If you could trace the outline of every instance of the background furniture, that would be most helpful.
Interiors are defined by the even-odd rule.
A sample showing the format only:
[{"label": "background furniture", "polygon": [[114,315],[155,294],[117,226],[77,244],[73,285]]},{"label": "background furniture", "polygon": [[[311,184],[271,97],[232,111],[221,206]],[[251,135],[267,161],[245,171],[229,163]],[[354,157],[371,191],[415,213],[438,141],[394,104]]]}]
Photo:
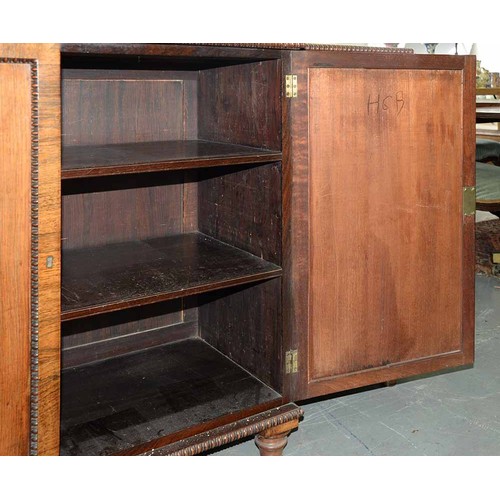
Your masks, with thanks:
[{"label": "background furniture", "polygon": [[288,45],[6,44],[0,46],[0,177],[1,258],[0,363],[0,451],[4,454],[193,454],[254,434],[262,454],[279,454],[300,417],[297,401],[473,362],[474,212],[467,207],[474,181],[474,57],[414,55],[406,51],[297,44]]},{"label": "background furniture", "polygon": [[[484,131],[478,130],[478,136],[476,140],[476,205],[477,209],[492,213],[500,218],[500,168],[496,168],[500,165],[500,135],[495,131],[491,131],[490,139],[484,139]],[[492,101],[482,103],[489,106],[476,109],[476,122],[480,123],[497,122],[497,127],[500,120],[500,106],[491,106]],[[493,251],[486,264],[487,269],[491,269],[494,274],[495,265],[500,263],[499,251]],[[477,93],[492,94],[495,96],[495,101],[500,93],[498,89],[477,89]],[[494,266],[489,268],[490,264]],[[498,249],[493,246],[494,250]]]},{"label": "background furniture", "polygon": [[[490,212],[498,216],[500,213],[500,169],[494,166],[500,166],[500,142],[479,136],[476,140],[476,205],[477,209]],[[500,121],[500,107],[489,107],[476,109],[476,122],[480,123],[495,122]],[[485,114],[482,110],[486,110]]]},{"label": "background furniture", "polygon": [[490,212],[500,217],[500,168],[497,166],[480,162],[476,162],[476,209]]},{"label": "background furniture", "polygon": [[500,122],[500,105],[497,106],[484,106],[476,108],[476,123],[483,123]]},{"label": "background furniture", "polygon": [[492,87],[488,88],[477,88],[476,91],[476,95],[480,96],[491,95],[497,98],[500,96],[500,88],[496,87]]},{"label": "background furniture", "polygon": [[[498,99],[500,96],[500,88],[477,88],[476,91],[476,115],[476,123],[497,123],[496,128],[482,128],[477,130],[477,137],[491,140],[500,141],[500,131],[498,128],[498,122],[500,122],[500,102]],[[492,99],[485,98],[479,96],[492,96]]]},{"label": "background furniture", "polygon": [[476,138],[476,161],[485,163],[488,162],[494,163],[496,165],[500,165],[500,143],[496,141],[480,138]]}]

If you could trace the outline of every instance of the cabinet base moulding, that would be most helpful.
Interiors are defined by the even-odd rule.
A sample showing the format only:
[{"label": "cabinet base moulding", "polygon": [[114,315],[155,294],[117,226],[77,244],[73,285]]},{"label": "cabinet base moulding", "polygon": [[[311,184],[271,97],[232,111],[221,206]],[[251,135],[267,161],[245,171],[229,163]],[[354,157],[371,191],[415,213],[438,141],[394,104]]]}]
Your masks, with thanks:
[{"label": "cabinet base moulding", "polygon": [[[150,450],[142,455],[149,456],[192,456],[233,443],[242,439],[257,435],[256,442],[263,456],[275,454],[280,455],[285,446],[288,433],[297,428],[304,411],[295,404],[291,403],[218,428],[212,431],[205,432],[161,448]],[[278,453],[266,453],[268,446],[259,444],[263,439],[265,442],[274,440],[272,436],[284,438],[284,444],[279,447]],[[261,450],[266,447],[266,452]]]}]

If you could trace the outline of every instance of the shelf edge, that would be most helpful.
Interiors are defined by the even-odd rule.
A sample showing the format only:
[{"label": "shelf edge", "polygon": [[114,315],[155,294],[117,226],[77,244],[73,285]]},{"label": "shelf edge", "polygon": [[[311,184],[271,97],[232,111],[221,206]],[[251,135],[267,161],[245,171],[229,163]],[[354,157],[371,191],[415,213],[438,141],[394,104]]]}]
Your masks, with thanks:
[{"label": "shelf edge", "polygon": [[71,169],[62,169],[61,174],[61,180],[70,179],[109,176],[131,174],[166,171],[182,170],[196,168],[221,167],[231,165],[260,164],[271,162],[282,161],[282,152],[274,153],[226,157],[171,160],[149,163],[142,163],[126,165],[86,167]]},{"label": "shelf edge", "polygon": [[213,283],[206,284],[190,288],[143,297],[130,300],[111,303],[80,309],[69,310],[61,312],[61,322],[94,316],[101,314],[119,311],[145,305],[196,295],[207,292],[225,289],[236,286],[264,281],[282,276],[282,268],[276,265],[277,269],[265,272]]}]

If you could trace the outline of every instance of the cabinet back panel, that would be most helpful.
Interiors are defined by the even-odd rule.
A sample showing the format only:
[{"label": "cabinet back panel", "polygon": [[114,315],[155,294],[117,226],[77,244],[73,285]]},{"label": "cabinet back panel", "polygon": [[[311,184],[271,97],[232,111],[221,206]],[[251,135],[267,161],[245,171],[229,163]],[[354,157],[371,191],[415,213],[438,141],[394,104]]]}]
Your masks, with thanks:
[{"label": "cabinet back panel", "polygon": [[281,151],[281,68],[280,61],[272,60],[262,62],[217,68],[200,71],[198,107],[199,111],[199,139],[233,143]]},{"label": "cabinet back panel", "polygon": [[203,233],[235,246],[273,263],[281,265],[281,162],[248,168],[241,168],[237,170],[232,167],[200,172],[200,181],[198,187],[198,218],[199,230]]},{"label": "cabinet back panel", "polygon": [[[63,249],[80,248],[199,230],[208,235],[279,265],[281,258],[281,164],[277,162],[253,167],[226,167],[213,169],[69,180],[63,182]],[[159,343],[165,343],[197,333],[198,309],[193,306],[195,299],[185,299],[131,310],[63,323],[64,367],[73,366],[144,348]],[[274,345],[262,347],[268,357],[265,374],[275,387],[279,388],[279,375],[268,375],[273,349],[279,357],[279,349]],[[233,323],[238,324],[238,309],[246,313],[248,306],[242,299],[238,306],[233,306],[235,298],[228,302],[220,301],[216,311],[231,303]],[[219,340],[227,334],[224,327],[217,335],[219,345],[231,344],[234,334],[230,327],[225,341]],[[269,301],[271,309],[275,308],[271,292],[267,292],[269,296],[260,299],[246,295],[247,302]],[[258,335],[271,338],[277,325],[271,325]],[[265,307],[252,304],[251,309]]]},{"label": "cabinet back panel", "polygon": [[281,279],[273,279],[260,283],[212,293],[199,298],[199,328],[201,338],[277,391],[281,392],[283,366],[282,359],[281,296]]},{"label": "cabinet back panel", "polygon": [[309,378],[315,380],[461,350],[462,226],[462,75],[460,71],[442,70],[309,69],[310,163],[310,287]]},{"label": "cabinet back panel", "polygon": [[63,74],[62,88],[63,116],[63,145],[95,145],[172,140],[195,139],[197,134],[197,82],[192,73],[174,72],[105,71],[91,70],[65,70]]},{"label": "cabinet back panel", "polygon": [[184,188],[182,183],[184,172],[170,172],[139,175],[131,175],[73,180],[68,180],[63,183],[63,249],[69,249],[96,246],[104,244],[164,236],[183,232],[183,215],[184,207],[183,198]]},{"label": "cabinet back panel", "polygon": [[187,298],[134,308],[112,313],[102,314],[88,318],[64,322],[62,326],[62,367],[66,368],[110,358],[119,355],[196,336],[197,332],[197,309],[193,305],[193,299]]}]

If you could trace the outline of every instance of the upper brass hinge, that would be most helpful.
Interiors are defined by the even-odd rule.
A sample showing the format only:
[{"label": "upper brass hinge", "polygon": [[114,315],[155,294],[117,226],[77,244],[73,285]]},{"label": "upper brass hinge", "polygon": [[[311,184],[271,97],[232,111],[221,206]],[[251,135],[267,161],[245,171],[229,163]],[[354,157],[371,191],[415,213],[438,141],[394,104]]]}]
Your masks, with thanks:
[{"label": "upper brass hinge", "polygon": [[463,187],[463,215],[466,216],[474,215],[476,210],[476,189],[473,185],[469,187]]},{"label": "upper brass hinge", "polygon": [[296,350],[291,350],[286,352],[285,359],[285,370],[286,374],[298,373],[298,351]]},{"label": "upper brass hinge", "polygon": [[293,98],[297,97],[298,93],[297,75],[286,75],[285,81],[286,97],[289,98]]}]

